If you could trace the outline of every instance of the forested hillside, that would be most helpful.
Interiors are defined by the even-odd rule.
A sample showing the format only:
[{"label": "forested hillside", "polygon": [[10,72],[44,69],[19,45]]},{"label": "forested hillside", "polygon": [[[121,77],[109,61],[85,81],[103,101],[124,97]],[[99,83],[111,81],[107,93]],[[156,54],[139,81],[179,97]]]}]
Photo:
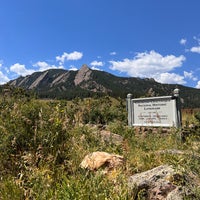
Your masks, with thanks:
[{"label": "forested hillside", "polygon": [[106,72],[94,70],[90,69],[87,65],[83,65],[81,69],[77,71],[69,71],[61,69],[53,69],[42,72],[37,72],[25,77],[20,77],[16,79],[9,82],[6,87],[10,86],[19,87],[35,93],[39,98],[46,99],[65,99],[70,100],[79,97],[79,98],[94,97],[110,96],[116,98],[120,98],[125,99],[128,93],[132,93],[134,98],[144,97],[151,96],[165,96],[172,95],[173,90],[177,87],[180,89],[180,95],[184,102],[182,105],[183,108],[198,108],[200,105],[199,101],[200,97],[200,90],[198,89],[186,87],[181,85],[167,84],[163,84],[159,83],[152,79],[147,79],[124,77],[118,77]]}]

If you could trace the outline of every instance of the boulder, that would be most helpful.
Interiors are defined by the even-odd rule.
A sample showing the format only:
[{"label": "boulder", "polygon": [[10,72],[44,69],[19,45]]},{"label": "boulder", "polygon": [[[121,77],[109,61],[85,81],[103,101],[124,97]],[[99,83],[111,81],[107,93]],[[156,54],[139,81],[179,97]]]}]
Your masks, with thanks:
[{"label": "boulder", "polygon": [[189,188],[189,184],[186,182],[190,179],[184,175],[176,170],[174,170],[172,166],[167,165],[163,165],[153,169],[140,173],[134,175],[129,178],[128,184],[130,191],[134,192],[135,199],[139,199],[158,200],[182,200],[186,197],[192,198],[194,197]]},{"label": "boulder", "polygon": [[114,154],[110,154],[106,152],[98,152],[98,151],[89,154],[85,156],[80,165],[81,168],[87,169],[92,171],[97,170],[102,167],[107,168],[105,169],[110,170],[117,167],[122,165],[124,161],[124,160],[123,156],[118,155]]},{"label": "boulder", "polygon": [[101,130],[99,134],[100,134],[101,139],[106,142],[112,143],[116,145],[121,145],[123,141],[123,137],[117,134],[115,134],[107,130]]},{"label": "boulder", "polygon": [[108,130],[106,130],[106,125],[99,124],[97,125],[89,124],[85,125],[91,130],[93,134],[97,137],[103,142],[104,142],[116,145],[122,145],[123,143],[124,138],[121,135],[117,134],[114,133]]}]

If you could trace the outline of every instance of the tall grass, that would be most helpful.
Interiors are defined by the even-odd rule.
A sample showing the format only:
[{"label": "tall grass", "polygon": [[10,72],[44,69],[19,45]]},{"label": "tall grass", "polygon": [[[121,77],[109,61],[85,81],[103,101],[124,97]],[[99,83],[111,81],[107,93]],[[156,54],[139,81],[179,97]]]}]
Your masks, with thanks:
[{"label": "tall grass", "polygon": [[[0,99],[0,199],[36,199],[40,200],[47,199],[124,199],[131,199],[127,185],[127,178],[135,173],[141,172],[166,163],[185,170],[190,169],[199,177],[200,171],[198,167],[200,163],[200,159],[195,159],[200,152],[198,144],[199,140],[197,129],[196,134],[187,138],[186,142],[182,142],[180,136],[180,131],[172,129],[170,134],[166,134],[158,133],[142,135],[136,135],[134,129],[127,126],[127,116],[125,102],[121,99],[112,99],[109,97],[104,97],[100,99],[76,99],[70,102],[64,101],[45,101],[23,98],[23,100],[14,98],[4,99]],[[125,160],[124,166],[111,172],[106,176],[102,174],[101,169],[96,172],[91,172],[81,169],[79,165],[84,156],[93,151],[104,151],[119,154],[124,156]],[[103,142],[101,138],[96,134],[102,126],[114,133],[121,135],[124,139],[122,145],[107,142]],[[174,154],[166,153],[169,149],[183,151],[185,154]]]}]

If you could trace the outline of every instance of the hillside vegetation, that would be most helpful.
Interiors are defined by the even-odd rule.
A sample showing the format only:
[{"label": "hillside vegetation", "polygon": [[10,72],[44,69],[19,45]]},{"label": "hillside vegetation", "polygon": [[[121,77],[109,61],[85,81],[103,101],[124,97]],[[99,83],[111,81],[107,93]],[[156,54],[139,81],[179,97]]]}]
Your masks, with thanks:
[{"label": "hillside vegetation", "polygon": [[[198,112],[196,116],[185,117],[185,124],[188,125],[192,122],[197,125],[197,129],[192,131],[190,135],[183,142],[180,134],[180,130],[173,129],[167,134],[163,134],[161,128],[156,133],[136,134],[133,128],[127,127],[127,114],[126,110],[125,99],[114,99],[107,96],[100,98],[89,98],[83,99],[77,98],[71,101],[61,100],[42,100],[36,99],[18,90],[16,93],[8,97],[1,97],[0,104],[0,200],[15,199],[15,200],[28,199],[36,199],[41,200],[48,199],[73,199],[82,200],[129,199],[137,199],[136,194],[128,192],[127,181],[128,177],[136,173],[144,171],[163,164],[171,164],[177,169],[184,173],[191,171],[200,179],[200,160],[196,155],[200,155],[200,148],[199,144],[200,138]],[[122,155],[125,159],[125,164],[120,168],[113,171],[107,175],[101,174],[101,170],[94,172],[90,172],[80,168],[80,163],[84,156],[93,151],[103,151]],[[121,145],[111,142],[102,141],[98,134],[101,129],[108,130],[123,137],[123,141]],[[166,150],[179,150],[187,153],[184,154],[162,154],[158,152]],[[200,200],[200,189],[193,185],[191,189]]]},{"label": "hillside vegetation", "polygon": [[[9,87],[13,86],[19,88],[19,87],[28,90],[34,91],[39,98],[56,99],[66,99],[70,100],[78,97],[82,98],[91,97],[100,97],[109,95],[115,98],[126,98],[128,93],[132,93],[134,98],[138,98],[142,96],[167,96],[172,95],[173,90],[178,86],[174,84],[162,84],[157,82],[153,79],[145,78],[145,79],[134,77],[119,77],[109,73],[102,71],[94,70],[90,69],[87,65],[83,65],[78,71],[70,71],[62,69],[52,69],[41,72],[36,72],[30,75],[24,77],[20,77],[14,80],[11,80],[5,87],[9,86]],[[200,91],[199,89],[187,87],[180,85],[178,85],[180,92],[181,97],[184,101],[183,108],[195,108],[199,107]]]}]

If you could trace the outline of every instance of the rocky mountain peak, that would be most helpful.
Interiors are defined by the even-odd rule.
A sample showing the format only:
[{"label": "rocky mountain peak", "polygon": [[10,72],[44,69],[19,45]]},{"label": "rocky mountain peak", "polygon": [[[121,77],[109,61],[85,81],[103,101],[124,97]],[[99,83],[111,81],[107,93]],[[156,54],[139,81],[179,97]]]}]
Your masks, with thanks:
[{"label": "rocky mountain peak", "polygon": [[87,71],[91,69],[85,64],[83,64],[79,71]]},{"label": "rocky mountain peak", "polygon": [[90,78],[90,74],[91,76],[92,70],[85,64],[83,65],[82,66],[75,77],[74,81],[75,85],[79,85],[80,83],[84,81],[88,81]]}]

